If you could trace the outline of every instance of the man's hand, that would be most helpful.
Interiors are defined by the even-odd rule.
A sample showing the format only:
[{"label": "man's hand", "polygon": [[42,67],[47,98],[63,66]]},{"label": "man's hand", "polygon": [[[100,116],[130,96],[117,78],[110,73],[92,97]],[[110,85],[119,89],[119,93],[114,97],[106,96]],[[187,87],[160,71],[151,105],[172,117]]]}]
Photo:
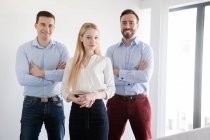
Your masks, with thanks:
[{"label": "man's hand", "polygon": [[31,67],[29,71],[30,75],[43,78],[45,75],[44,71],[39,68],[33,63],[31,63]]},{"label": "man's hand", "polygon": [[67,62],[60,62],[57,66],[56,70],[57,69],[65,69],[66,63]]},{"label": "man's hand", "polygon": [[140,64],[139,65],[138,70],[145,70],[147,66],[147,64],[145,60],[141,60]]},{"label": "man's hand", "polygon": [[117,69],[113,69],[113,74],[118,77],[119,77],[119,71],[121,70]]}]

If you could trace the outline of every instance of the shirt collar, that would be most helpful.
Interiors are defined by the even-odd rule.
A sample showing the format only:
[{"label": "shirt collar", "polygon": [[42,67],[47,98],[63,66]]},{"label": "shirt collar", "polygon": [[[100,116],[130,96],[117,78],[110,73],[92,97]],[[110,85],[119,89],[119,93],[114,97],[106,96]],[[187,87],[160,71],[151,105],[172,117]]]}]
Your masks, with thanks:
[{"label": "shirt collar", "polygon": [[[32,46],[35,47],[43,49],[45,47],[40,46],[40,43],[39,45],[38,41],[36,37],[32,42]],[[55,41],[54,40],[50,40],[50,42],[47,47],[48,48],[53,46],[54,44],[55,46]]]},{"label": "shirt collar", "polygon": [[[138,45],[140,40],[137,38],[134,39],[136,40],[133,40],[130,46],[134,46]],[[123,40],[122,38],[121,42],[120,42],[118,47],[126,46],[123,41]]]}]

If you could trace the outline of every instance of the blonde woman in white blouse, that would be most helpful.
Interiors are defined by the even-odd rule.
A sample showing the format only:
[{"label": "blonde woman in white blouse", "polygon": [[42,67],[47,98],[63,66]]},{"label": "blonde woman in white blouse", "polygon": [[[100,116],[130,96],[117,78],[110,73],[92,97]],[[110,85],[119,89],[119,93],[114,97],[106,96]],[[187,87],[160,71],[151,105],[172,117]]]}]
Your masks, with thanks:
[{"label": "blonde woman in white blouse", "polygon": [[100,54],[99,41],[99,31],[96,25],[92,23],[84,23],[79,32],[77,40],[77,44],[75,52],[74,57],[69,60],[66,66],[63,79],[62,86],[62,94],[67,102],[73,101],[71,108],[69,120],[69,132],[71,140],[108,140],[108,131],[109,127],[107,114],[103,99],[108,99],[114,95],[115,89],[113,73],[112,65],[110,59]]}]

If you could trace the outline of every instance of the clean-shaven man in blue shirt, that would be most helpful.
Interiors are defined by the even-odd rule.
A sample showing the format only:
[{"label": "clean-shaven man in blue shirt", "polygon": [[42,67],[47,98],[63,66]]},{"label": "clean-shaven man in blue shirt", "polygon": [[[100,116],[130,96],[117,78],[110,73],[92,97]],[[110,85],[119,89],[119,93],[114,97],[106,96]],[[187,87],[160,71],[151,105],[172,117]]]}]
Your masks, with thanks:
[{"label": "clean-shaven man in blue shirt", "polygon": [[24,86],[24,98],[21,121],[21,129],[20,140],[37,140],[43,124],[44,123],[49,140],[63,140],[65,132],[64,123],[65,116],[64,118],[63,102],[60,96],[60,91],[59,84],[62,80],[64,70],[68,56],[68,52],[65,46],[58,42],[51,39],[52,33],[54,32],[55,24],[55,19],[54,15],[47,11],[41,11],[37,14],[35,26],[37,33],[37,37],[33,40],[25,43],[18,48],[16,56],[16,72],[17,78],[21,86]]},{"label": "clean-shaven man in blue shirt", "polygon": [[113,72],[115,77],[115,81],[116,91],[115,96],[108,100],[107,104],[107,108],[109,121],[109,140],[120,140],[120,139],[124,132],[127,120],[129,120],[136,140],[151,140],[151,110],[149,101],[147,96],[149,92],[149,81],[152,75],[153,69],[153,52],[151,47],[137,39],[136,35],[136,31],[139,25],[139,19],[137,14],[133,10],[127,9],[121,13],[120,19],[121,31],[123,37],[121,41],[115,44],[108,48],[107,52],[107,56],[111,59],[113,67]]}]

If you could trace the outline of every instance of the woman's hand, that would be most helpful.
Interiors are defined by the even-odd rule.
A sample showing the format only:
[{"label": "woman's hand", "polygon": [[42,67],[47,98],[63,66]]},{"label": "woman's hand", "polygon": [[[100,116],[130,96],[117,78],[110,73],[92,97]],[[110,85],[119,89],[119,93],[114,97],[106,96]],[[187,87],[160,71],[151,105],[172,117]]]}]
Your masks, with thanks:
[{"label": "woman's hand", "polygon": [[104,91],[100,91],[100,92],[87,93],[81,92],[83,93],[77,93],[78,98],[77,96],[76,98],[74,94],[69,94],[67,98],[71,101],[81,106],[79,107],[81,108],[85,107],[90,108],[92,106],[96,99],[103,99],[107,98],[106,93]]},{"label": "woman's hand", "polygon": [[89,108],[91,107],[97,98],[96,97],[96,93],[87,93],[89,94],[85,94],[79,95],[79,96],[76,101],[77,103],[77,104],[81,105],[80,108],[86,107]]}]

